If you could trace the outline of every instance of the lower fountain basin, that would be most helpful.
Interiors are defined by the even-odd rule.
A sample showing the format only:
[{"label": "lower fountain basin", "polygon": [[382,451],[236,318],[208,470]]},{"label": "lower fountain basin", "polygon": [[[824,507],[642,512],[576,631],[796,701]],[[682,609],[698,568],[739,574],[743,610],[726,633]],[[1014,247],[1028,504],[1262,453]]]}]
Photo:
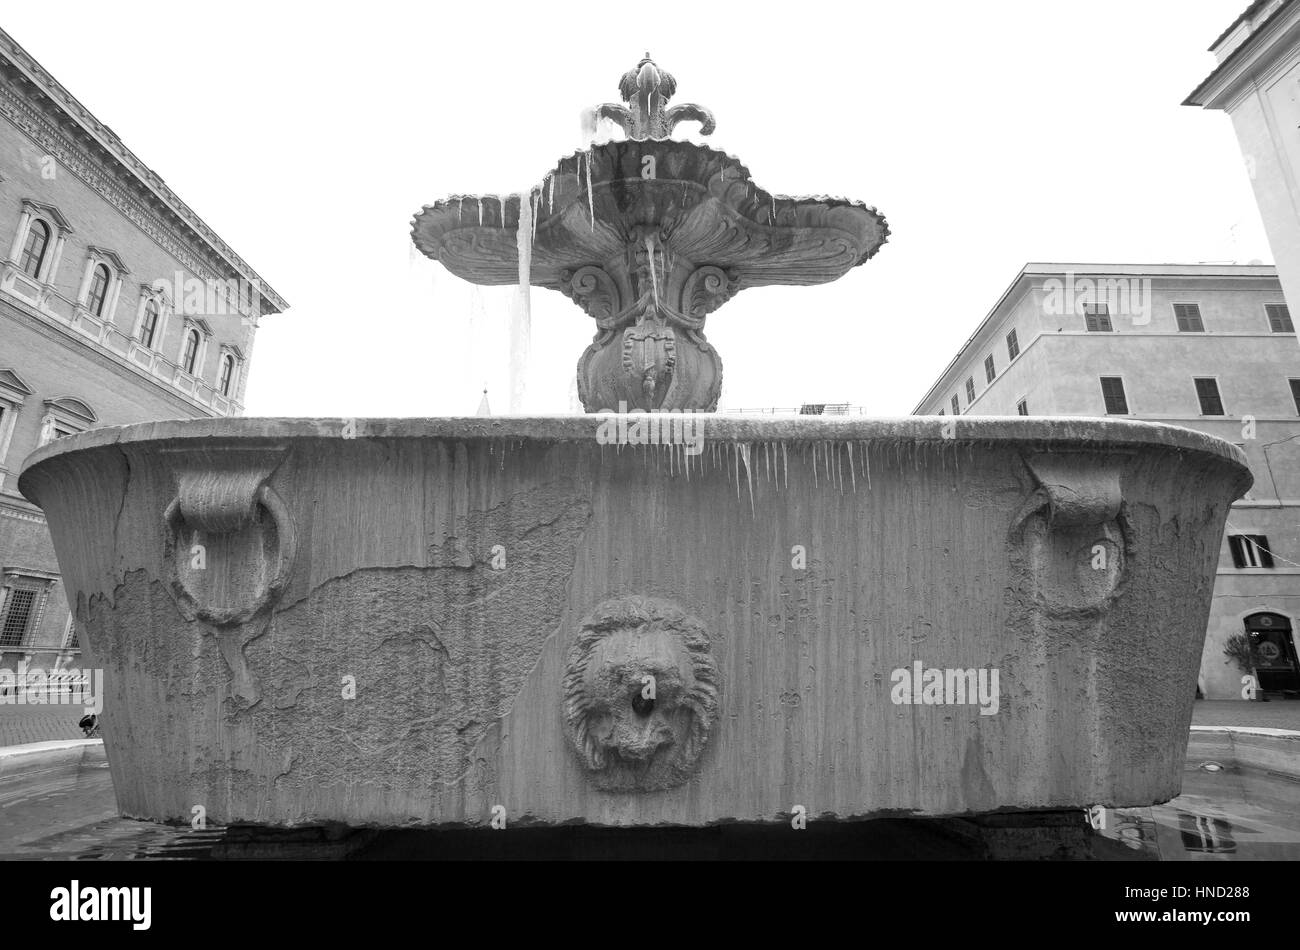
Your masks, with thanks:
[{"label": "lower fountain basin", "polygon": [[1155,424],[1089,419],[753,419],[709,415],[367,420],[210,419],[99,429],[48,444],[26,461],[19,488],[45,511],[90,661],[105,672],[104,736],[120,808],[132,817],[288,826],[336,821],[356,826],[585,822],[622,825],[910,814],[927,816],[1164,802],[1178,793],[1217,559],[1228,508],[1252,483],[1240,449],[1198,432]]}]

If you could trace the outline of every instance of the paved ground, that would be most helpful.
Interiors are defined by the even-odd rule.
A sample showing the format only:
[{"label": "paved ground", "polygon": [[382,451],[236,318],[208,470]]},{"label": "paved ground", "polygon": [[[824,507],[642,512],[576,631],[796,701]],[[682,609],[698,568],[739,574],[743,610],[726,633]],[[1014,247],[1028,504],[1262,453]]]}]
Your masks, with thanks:
[{"label": "paved ground", "polygon": [[5,746],[63,739],[80,739],[84,736],[77,723],[84,714],[81,705],[0,705],[0,746]]},{"label": "paved ground", "polygon": [[1300,701],[1279,701],[1261,702],[1200,700],[1196,702],[1193,715],[1193,724],[1203,726],[1247,726],[1286,729],[1300,731]]},{"label": "paved ground", "polygon": [[[81,706],[63,705],[0,705],[0,746],[54,740],[84,738],[77,724],[82,714]],[[1192,722],[1196,725],[1217,726],[1251,726],[1300,730],[1300,701],[1247,702],[1243,701],[1196,701]]]}]

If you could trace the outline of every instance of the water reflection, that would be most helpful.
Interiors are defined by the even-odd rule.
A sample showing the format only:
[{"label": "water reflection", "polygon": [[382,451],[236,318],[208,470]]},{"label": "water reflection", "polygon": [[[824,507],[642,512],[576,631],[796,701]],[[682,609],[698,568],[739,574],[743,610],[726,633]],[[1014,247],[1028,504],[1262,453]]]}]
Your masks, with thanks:
[{"label": "water reflection", "polygon": [[[353,858],[416,857],[447,852],[453,832],[388,833],[300,828],[274,839],[247,829],[196,829],[118,818],[109,771],[100,763],[83,763],[45,773],[26,784],[18,777],[0,777],[0,803],[7,818],[0,830],[0,859],[51,860],[199,860],[217,858]],[[1182,795],[1167,804],[1145,808],[1106,810],[1093,818],[1092,856],[1105,860],[1218,861],[1259,860],[1300,860],[1300,781],[1280,773],[1243,768],[1225,759],[1217,771],[1188,764]],[[978,841],[952,834],[957,823],[883,819],[876,821],[818,824],[818,841],[808,840],[814,856],[895,858],[980,859]],[[715,857],[764,851],[760,830],[734,827],[668,830],[659,835],[663,856]],[[550,842],[568,856],[624,856],[654,838],[625,829],[577,829],[578,841]],[[478,839],[462,843],[463,850],[480,857],[491,856]],[[535,845],[546,850],[545,830],[537,830]]]}]

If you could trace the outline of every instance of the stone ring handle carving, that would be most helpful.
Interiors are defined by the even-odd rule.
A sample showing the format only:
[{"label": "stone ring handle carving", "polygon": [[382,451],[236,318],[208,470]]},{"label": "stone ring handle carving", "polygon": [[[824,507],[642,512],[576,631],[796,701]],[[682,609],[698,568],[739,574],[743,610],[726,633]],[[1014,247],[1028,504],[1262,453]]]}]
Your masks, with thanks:
[{"label": "stone ring handle carving", "polygon": [[[260,472],[205,472],[181,472],[179,492],[164,512],[165,551],[170,591],[178,607],[188,619],[198,619],[220,626],[243,623],[274,604],[286,588],[296,556],[296,532],[292,516],[279,494],[261,480],[266,476]],[[239,545],[240,535],[259,526],[259,509],[266,511],[275,529],[275,550],[272,557],[258,556],[263,563],[252,596],[243,603],[216,605],[205,592],[195,590],[192,558],[208,558],[207,544],[196,551],[181,542],[182,529],[189,527],[196,532],[195,538],[221,539],[228,546]],[[243,548],[251,546],[244,537]]]},{"label": "stone ring handle carving", "polygon": [[1122,495],[1120,480],[1121,458],[1098,459],[1085,453],[1052,453],[1026,457],[1024,461],[1037,482],[1036,489],[1014,519],[1011,531],[1014,555],[1023,562],[1032,579],[1035,599],[1048,615],[1058,617],[1096,615],[1114,600],[1127,576],[1133,538]]}]

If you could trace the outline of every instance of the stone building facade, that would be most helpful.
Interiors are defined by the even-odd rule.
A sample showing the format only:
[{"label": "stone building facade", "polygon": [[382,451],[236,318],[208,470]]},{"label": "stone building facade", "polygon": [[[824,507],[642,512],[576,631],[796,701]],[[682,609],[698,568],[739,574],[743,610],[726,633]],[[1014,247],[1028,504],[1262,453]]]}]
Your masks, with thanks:
[{"label": "stone building facade", "polygon": [[43,514],[17,492],[17,475],[26,456],[46,441],[89,428],[163,419],[239,415],[259,318],[285,310],[286,302],[119,140],[10,37],[0,30],[0,462],[0,666],[55,667],[77,653],[77,637]]},{"label": "stone building facade", "polygon": [[[1246,453],[1256,482],[1247,496],[1234,505],[1221,549],[1199,683],[1207,699],[1243,698],[1243,675],[1256,675],[1261,688],[1279,693],[1300,689],[1295,637],[1300,633],[1300,351],[1277,271],[1272,266],[1027,264],[916,407],[914,415],[1119,416],[1198,429],[1239,445]],[[1224,655],[1231,638],[1240,632],[1251,646],[1250,673]]]},{"label": "stone building facade", "polygon": [[1300,0],[1254,0],[1209,47],[1219,63],[1182,104],[1223,111],[1230,116],[1237,137],[1284,291],[1293,309],[1300,308],[1300,139],[1296,134],[1300,116]]}]

